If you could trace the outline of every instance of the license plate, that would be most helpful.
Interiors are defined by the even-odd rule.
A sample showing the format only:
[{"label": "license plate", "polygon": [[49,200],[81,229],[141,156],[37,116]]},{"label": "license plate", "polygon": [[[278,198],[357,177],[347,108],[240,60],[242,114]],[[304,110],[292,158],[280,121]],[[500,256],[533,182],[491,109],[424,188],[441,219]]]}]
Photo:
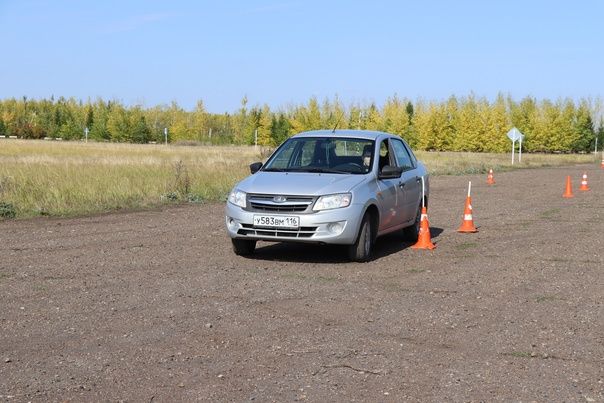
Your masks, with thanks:
[{"label": "license plate", "polygon": [[254,227],[267,227],[290,228],[299,228],[299,217],[295,216],[278,216],[258,215],[254,215]]}]

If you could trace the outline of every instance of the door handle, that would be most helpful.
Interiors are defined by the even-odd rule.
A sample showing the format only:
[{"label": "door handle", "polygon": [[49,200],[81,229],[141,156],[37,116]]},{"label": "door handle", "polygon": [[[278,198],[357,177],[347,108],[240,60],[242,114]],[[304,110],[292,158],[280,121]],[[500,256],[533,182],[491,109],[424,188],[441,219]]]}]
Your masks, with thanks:
[{"label": "door handle", "polygon": [[421,177],[416,177],[416,182],[419,182],[417,183],[421,182]]},{"label": "door handle", "polygon": [[400,183],[398,184],[401,189],[404,188],[405,184],[405,183],[401,181],[402,182],[398,182]]}]

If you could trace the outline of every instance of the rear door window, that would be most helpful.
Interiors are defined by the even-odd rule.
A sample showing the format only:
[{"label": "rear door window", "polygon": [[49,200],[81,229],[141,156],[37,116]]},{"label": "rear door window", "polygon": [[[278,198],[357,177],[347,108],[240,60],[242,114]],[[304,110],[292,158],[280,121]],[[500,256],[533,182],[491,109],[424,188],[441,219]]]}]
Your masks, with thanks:
[{"label": "rear door window", "polygon": [[393,139],[391,143],[398,163],[399,167],[403,168],[403,171],[411,170],[415,167],[407,149],[401,140]]},{"label": "rear door window", "polygon": [[403,143],[405,147],[411,158],[411,162],[412,162],[414,168],[418,167],[417,166],[417,159],[413,152],[409,146],[404,140]]}]

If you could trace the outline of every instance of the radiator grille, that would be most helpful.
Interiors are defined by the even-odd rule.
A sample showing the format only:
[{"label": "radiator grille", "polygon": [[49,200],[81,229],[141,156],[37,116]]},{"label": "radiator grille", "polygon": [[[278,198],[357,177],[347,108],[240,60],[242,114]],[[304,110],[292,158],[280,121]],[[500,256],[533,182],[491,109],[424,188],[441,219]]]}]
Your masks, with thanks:
[{"label": "radiator grille", "polygon": [[265,195],[254,194],[248,195],[249,209],[251,211],[278,213],[302,213],[307,212],[314,202],[314,198],[306,196],[292,196],[270,195]]}]

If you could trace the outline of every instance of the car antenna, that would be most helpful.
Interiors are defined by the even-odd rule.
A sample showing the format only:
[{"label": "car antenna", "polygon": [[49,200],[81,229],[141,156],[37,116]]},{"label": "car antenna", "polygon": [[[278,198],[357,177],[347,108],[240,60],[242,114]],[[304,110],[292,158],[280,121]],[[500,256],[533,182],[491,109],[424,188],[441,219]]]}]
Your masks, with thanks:
[{"label": "car antenna", "polygon": [[335,133],[335,131],[342,118],[344,115],[344,111],[342,111],[339,118],[338,119],[332,131],[332,133]]}]

